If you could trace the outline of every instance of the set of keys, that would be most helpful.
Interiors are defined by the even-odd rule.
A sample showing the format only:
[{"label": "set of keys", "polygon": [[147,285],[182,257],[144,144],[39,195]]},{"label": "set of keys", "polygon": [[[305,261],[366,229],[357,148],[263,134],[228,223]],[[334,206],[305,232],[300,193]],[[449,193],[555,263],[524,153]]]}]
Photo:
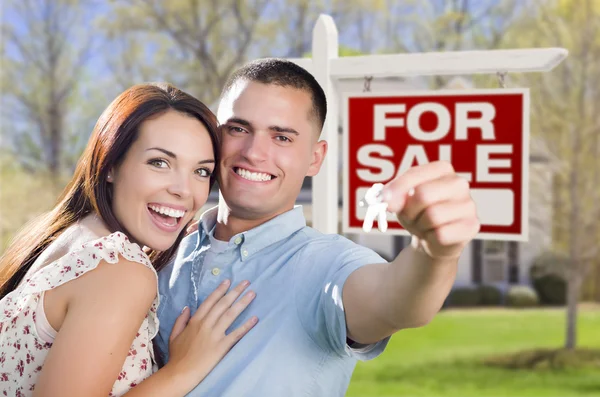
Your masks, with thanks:
[{"label": "set of keys", "polygon": [[368,233],[372,230],[373,223],[377,218],[378,227],[379,231],[384,232],[386,231],[388,226],[387,219],[387,210],[388,204],[384,202],[382,193],[384,185],[380,183],[375,183],[372,187],[368,189],[363,199],[359,203],[360,207],[368,206],[363,224],[363,230]]}]

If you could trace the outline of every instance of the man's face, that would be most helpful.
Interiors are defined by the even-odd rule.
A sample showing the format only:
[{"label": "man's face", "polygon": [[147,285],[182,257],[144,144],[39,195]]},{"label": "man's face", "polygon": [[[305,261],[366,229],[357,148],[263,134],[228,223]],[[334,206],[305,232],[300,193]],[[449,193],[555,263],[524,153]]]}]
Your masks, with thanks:
[{"label": "man's face", "polygon": [[262,84],[256,82],[238,81],[220,103],[218,114],[219,122],[223,125],[219,182],[220,190],[233,216],[241,219],[256,220],[266,220],[292,209],[305,177],[317,175],[326,152],[327,146],[324,141],[318,142],[320,131],[318,123],[312,111],[312,101],[308,92],[289,87]]}]

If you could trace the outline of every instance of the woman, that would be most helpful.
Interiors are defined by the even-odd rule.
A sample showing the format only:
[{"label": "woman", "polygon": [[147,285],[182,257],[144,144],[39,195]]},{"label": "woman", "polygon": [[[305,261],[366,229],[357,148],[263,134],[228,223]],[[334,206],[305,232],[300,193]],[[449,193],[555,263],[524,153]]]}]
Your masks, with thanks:
[{"label": "woman", "polygon": [[248,284],[243,283],[228,291],[229,284],[220,285],[190,319],[190,309],[185,309],[175,324],[171,335],[169,363],[157,371],[153,355],[152,340],[158,329],[157,271],[171,258],[195,214],[206,201],[213,182],[218,146],[218,128],[215,116],[198,100],[169,85],[144,84],[130,88],[113,101],[100,117],[71,181],[54,209],[25,228],[0,260],[0,395],[21,396],[183,396],[195,387],[227,352],[258,321],[254,318],[225,336],[225,332],[255,296],[251,291],[238,299]]}]

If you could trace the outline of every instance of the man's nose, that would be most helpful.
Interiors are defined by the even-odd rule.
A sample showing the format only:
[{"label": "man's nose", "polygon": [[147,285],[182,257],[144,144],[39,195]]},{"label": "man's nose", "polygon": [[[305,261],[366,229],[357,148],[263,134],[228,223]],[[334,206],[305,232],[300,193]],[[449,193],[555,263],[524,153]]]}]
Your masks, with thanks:
[{"label": "man's nose", "polygon": [[269,149],[270,139],[268,136],[264,136],[260,134],[253,134],[247,141],[243,152],[244,156],[251,162],[260,162],[266,160],[268,153]]}]

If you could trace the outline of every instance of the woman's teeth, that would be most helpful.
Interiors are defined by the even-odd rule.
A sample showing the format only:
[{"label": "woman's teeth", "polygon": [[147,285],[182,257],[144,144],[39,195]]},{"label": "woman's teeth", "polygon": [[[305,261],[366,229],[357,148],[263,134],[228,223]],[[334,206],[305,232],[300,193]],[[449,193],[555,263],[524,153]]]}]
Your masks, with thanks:
[{"label": "woman's teeth", "polygon": [[185,211],[181,210],[177,210],[172,208],[161,206],[151,205],[147,206],[152,210],[160,214],[161,214],[175,218],[180,218],[184,216],[185,215]]},{"label": "woman's teeth", "polygon": [[248,180],[255,181],[268,181],[272,179],[272,175],[264,173],[259,173],[251,172],[247,170],[241,168],[237,168],[236,167],[235,172],[243,178]]}]

